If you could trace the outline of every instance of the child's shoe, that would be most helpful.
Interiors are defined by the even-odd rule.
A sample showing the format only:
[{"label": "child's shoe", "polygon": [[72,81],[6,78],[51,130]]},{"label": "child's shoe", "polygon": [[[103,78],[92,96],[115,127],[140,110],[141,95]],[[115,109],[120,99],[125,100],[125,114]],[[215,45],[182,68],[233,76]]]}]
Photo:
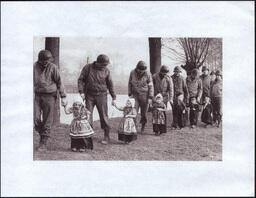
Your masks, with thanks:
[{"label": "child's shoe", "polygon": [[191,128],[195,128],[195,125],[191,125]]},{"label": "child's shoe", "polygon": [[71,148],[72,151],[75,152],[78,150],[74,147],[75,148]]},{"label": "child's shoe", "polygon": [[80,147],[79,152],[85,152],[85,148],[81,148]]}]

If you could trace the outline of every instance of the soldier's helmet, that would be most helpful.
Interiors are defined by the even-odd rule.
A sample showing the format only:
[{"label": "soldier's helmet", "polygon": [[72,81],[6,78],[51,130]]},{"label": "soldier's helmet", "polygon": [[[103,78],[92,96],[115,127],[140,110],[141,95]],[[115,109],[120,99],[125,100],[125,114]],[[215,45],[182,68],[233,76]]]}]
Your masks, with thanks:
[{"label": "soldier's helmet", "polygon": [[216,76],[222,76],[222,74],[220,70],[217,70],[215,73]]},{"label": "soldier's helmet", "polygon": [[182,72],[182,70],[180,66],[176,66],[173,71],[176,72]]},{"label": "soldier's helmet", "polygon": [[199,70],[195,68],[195,70],[194,68],[191,72],[191,76],[196,77],[200,76],[199,75]]},{"label": "soldier's helmet", "polygon": [[203,66],[202,68],[202,72],[206,71],[207,69],[209,72],[209,68],[207,66]]},{"label": "soldier's helmet", "polygon": [[161,69],[160,70],[161,73],[166,74],[169,72],[169,68],[165,65],[162,65]]},{"label": "soldier's helmet", "polygon": [[48,50],[41,50],[38,55],[38,61],[48,61],[48,60],[52,61],[53,59],[52,53]]},{"label": "soldier's helmet", "polygon": [[147,64],[143,61],[139,61],[136,66],[136,69],[142,70],[146,70],[147,68]]},{"label": "soldier's helmet", "polygon": [[104,66],[106,66],[110,63],[109,58],[107,55],[101,54],[97,57],[97,62],[96,60],[97,64]]}]

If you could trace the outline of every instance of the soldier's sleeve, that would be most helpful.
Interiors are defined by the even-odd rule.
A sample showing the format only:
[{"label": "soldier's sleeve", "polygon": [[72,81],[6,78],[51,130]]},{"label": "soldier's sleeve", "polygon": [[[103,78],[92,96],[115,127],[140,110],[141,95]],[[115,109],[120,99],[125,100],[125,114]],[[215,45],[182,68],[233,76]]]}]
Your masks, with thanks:
[{"label": "soldier's sleeve", "polygon": [[131,96],[132,94],[132,72],[130,72],[129,80],[128,85],[128,96]]},{"label": "soldier's sleeve", "polygon": [[113,100],[117,99],[116,98],[116,95],[114,91],[114,86],[111,75],[109,70],[108,69],[108,74],[106,79],[106,83],[110,94]]},{"label": "soldier's sleeve", "polygon": [[66,95],[63,84],[62,83],[60,73],[57,67],[57,66],[54,65],[53,68],[53,80],[56,84],[58,91],[59,89],[60,97],[62,98],[66,97]]},{"label": "soldier's sleeve", "polygon": [[198,95],[199,101],[201,99],[203,90],[202,84],[202,80],[200,79],[199,78],[198,91]]},{"label": "soldier's sleeve", "polygon": [[148,92],[148,97],[151,99],[153,99],[154,94],[154,90],[152,77],[151,73],[148,73],[148,83],[147,81],[148,85],[148,89],[149,87]]},{"label": "soldier's sleeve", "polygon": [[173,81],[171,77],[169,77],[169,97],[171,98],[169,98],[172,102],[173,100],[174,92]]},{"label": "soldier's sleeve", "polygon": [[85,77],[87,76],[88,69],[88,65],[84,66],[82,70],[78,79],[78,90],[80,94],[83,93],[84,93],[84,89],[86,85]]}]

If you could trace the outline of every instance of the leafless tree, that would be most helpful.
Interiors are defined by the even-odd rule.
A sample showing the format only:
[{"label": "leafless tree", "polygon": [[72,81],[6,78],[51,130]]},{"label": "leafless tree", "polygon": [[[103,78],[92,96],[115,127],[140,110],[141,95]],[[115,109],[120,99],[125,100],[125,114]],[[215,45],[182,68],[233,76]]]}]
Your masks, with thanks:
[{"label": "leafless tree", "polygon": [[149,38],[149,46],[150,62],[150,72],[153,74],[157,72],[159,72],[161,65],[161,46],[162,48],[161,42],[161,38]]}]

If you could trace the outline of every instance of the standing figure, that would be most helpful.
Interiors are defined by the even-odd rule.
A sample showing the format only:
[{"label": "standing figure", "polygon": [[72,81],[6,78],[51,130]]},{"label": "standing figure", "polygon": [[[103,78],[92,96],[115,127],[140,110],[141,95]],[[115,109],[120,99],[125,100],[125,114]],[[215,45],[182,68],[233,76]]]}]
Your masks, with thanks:
[{"label": "standing figure", "polygon": [[66,99],[66,94],[65,94],[63,85],[61,81],[61,77],[58,69],[56,65],[52,63],[53,59],[51,52],[47,50],[41,50],[38,55],[38,61],[34,63],[34,126],[35,130],[39,133],[40,137],[40,141],[39,146],[37,149],[39,151],[46,151],[47,149],[46,145],[47,141],[51,134],[51,130],[53,123],[55,105],[58,92],[59,92],[61,99],[61,103],[64,104]]},{"label": "standing figure", "polygon": [[216,78],[214,82],[212,83],[211,90],[211,98],[213,109],[213,122],[217,122],[217,126],[218,128],[220,124],[222,119],[222,75],[220,71],[218,69],[216,72]]},{"label": "standing figure", "polygon": [[147,66],[145,62],[143,61],[139,61],[135,69],[131,71],[129,79],[128,88],[128,95],[129,97],[133,97],[135,100],[135,107],[138,114],[139,107],[141,111],[141,121],[140,119],[141,127],[141,133],[143,133],[145,126],[147,122],[147,118],[146,114],[148,110],[148,105],[153,103],[152,102],[153,96],[154,91],[151,73],[147,71]]},{"label": "standing figure", "polygon": [[[80,95],[86,104],[86,108],[92,113],[95,105],[99,113],[101,127],[104,131],[104,139],[100,142],[103,144],[108,144],[110,139],[109,134],[110,128],[108,118],[108,111],[107,98],[108,90],[112,98],[112,105],[115,105],[116,95],[114,91],[114,87],[109,69],[108,70],[107,66],[110,62],[108,56],[102,54],[97,57],[97,61],[90,64],[85,65],[81,72],[80,76],[78,80],[78,88]],[[90,122],[93,127],[93,117],[91,116]]]},{"label": "standing figure", "polygon": [[206,129],[208,125],[211,125],[213,120],[212,115],[213,109],[211,104],[210,99],[209,97],[205,97],[205,99],[203,103],[203,110],[201,116],[201,120],[204,124],[205,122],[205,124]]},{"label": "standing figure", "polygon": [[73,114],[73,119],[70,126],[71,147],[71,150],[75,152],[76,151],[84,152],[86,148],[91,149],[93,149],[93,143],[92,136],[94,132],[89,122],[89,121],[91,113],[88,109],[87,110],[81,102],[74,102],[72,107],[71,107],[67,109],[67,104],[63,104],[64,108],[66,114]]},{"label": "standing figure", "polygon": [[157,136],[163,133],[166,133],[167,128],[166,119],[165,110],[166,112],[166,105],[164,103],[163,97],[160,93],[156,95],[152,105],[152,115],[153,131]]},{"label": "standing figure", "polygon": [[186,114],[187,108],[185,103],[184,102],[184,98],[183,94],[178,94],[177,99],[177,104],[174,105],[175,109],[175,110],[177,113],[177,123],[178,127],[176,128],[181,129],[184,127],[185,127],[186,123]]},{"label": "standing figure", "polygon": [[[173,119],[172,128],[175,129],[176,129],[178,124],[178,120],[182,121],[180,113],[181,106],[184,106],[184,110],[186,108],[185,104],[187,104],[189,100],[189,95],[187,85],[185,79],[180,75],[181,71],[181,67],[180,66],[176,66],[174,69],[174,74],[171,76],[173,81],[174,88],[173,107],[172,106],[173,112]],[[180,121],[179,126],[180,128],[184,127],[182,123]],[[180,96],[180,100],[178,100],[178,96]],[[184,98],[185,96],[185,100]],[[180,127],[181,126],[183,127]]]},{"label": "standing figure", "polygon": [[202,68],[202,72],[203,74],[199,77],[201,78],[203,91],[202,92],[201,102],[202,104],[205,100],[205,97],[210,97],[210,93],[211,81],[211,76],[209,75],[209,71],[208,67],[204,66]]},{"label": "standing figure", "polygon": [[198,117],[200,110],[200,105],[198,103],[197,99],[194,97],[193,96],[190,100],[189,109],[190,109],[189,116],[191,128],[195,128],[196,124],[197,126]]},{"label": "standing figure", "polygon": [[135,101],[133,98],[129,98],[126,103],[125,107],[118,107],[115,103],[115,106],[118,110],[123,111],[123,117],[121,120],[118,131],[118,140],[124,141],[127,144],[131,142],[132,141],[137,139],[137,133],[135,121],[137,113],[136,112],[135,105]]}]

